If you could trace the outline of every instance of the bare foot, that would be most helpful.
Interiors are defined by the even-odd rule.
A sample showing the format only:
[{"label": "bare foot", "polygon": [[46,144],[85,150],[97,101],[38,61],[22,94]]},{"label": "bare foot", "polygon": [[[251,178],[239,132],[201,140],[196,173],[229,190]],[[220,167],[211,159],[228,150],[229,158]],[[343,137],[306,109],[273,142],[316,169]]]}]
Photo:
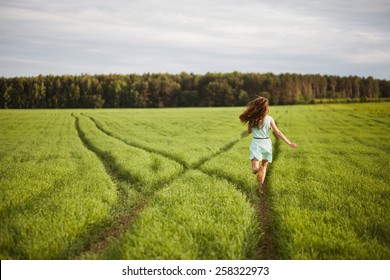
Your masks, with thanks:
[{"label": "bare foot", "polygon": [[258,189],[257,190],[259,195],[262,195],[264,193],[264,189],[263,185],[259,182],[258,183]]}]

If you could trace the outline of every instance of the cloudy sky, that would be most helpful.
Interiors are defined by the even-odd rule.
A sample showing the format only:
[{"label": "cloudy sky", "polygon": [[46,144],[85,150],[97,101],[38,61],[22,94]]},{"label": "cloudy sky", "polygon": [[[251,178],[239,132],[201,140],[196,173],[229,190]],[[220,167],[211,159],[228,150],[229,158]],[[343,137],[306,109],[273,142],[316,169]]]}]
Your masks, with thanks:
[{"label": "cloudy sky", "polygon": [[90,74],[163,72],[178,73],[183,71],[201,74],[208,72],[259,72],[317,74],[371,76],[382,79],[390,79],[390,0],[384,0],[225,0],[25,0],[0,0],[0,76],[10,77],[53,74],[57,75],[86,73]]}]

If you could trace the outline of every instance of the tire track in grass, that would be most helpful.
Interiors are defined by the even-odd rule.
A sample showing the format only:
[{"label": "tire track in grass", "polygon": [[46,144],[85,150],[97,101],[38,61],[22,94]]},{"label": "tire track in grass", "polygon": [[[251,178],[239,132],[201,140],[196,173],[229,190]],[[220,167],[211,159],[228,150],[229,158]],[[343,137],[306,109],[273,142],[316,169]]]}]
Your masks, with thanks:
[{"label": "tire track in grass", "polygon": [[[172,183],[175,180],[184,174],[188,170],[183,167],[182,171],[175,175],[169,178],[162,179],[157,182],[150,185],[153,190],[152,192],[144,191],[140,181],[135,182],[134,178],[126,177],[116,165],[115,158],[106,152],[101,150],[88,140],[83,130],[79,124],[80,118],[72,114],[75,119],[75,127],[81,140],[86,148],[96,154],[105,167],[107,173],[113,178],[122,199],[115,211],[112,223],[97,240],[97,241],[90,245],[90,249],[82,253],[78,258],[94,258],[109,247],[113,241],[125,233],[131,227],[132,223],[146,207],[150,200],[156,192]],[[97,130],[103,133],[107,136],[121,142],[130,147],[142,150],[145,152],[162,156],[155,152],[151,152],[137,147],[133,147],[123,141],[105,133],[95,125]],[[132,191],[133,203],[136,198],[139,199],[138,203],[134,203],[130,207],[127,202],[130,197],[129,195]],[[82,114],[82,118],[91,120],[95,124],[94,121]],[[174,160],[173,161],[180,165],[180,163]]]},{"label": "tire track in grass", "polygon": [[[108,136],[116,139],[130,146],[142,149],[147,152],[158,154],[175,161],[184,166],[184,171],[170,179],[169,182],[164,182],[164,186],[178,179],[182,176],[189,170],[197,170],[208,175],[215,176],[226,180],[234,186],[238,191],[244,192],[235,181],[230,178],[223,176],[218,176],[218,174],[206,172],[200,168],[207,162],[220,155],[227,152],[231,149],[243,138],[247,136],[246,132],[241,133],[240,139],[234,140],[228,143],[215,153],[207,157],[202,158],[197,162],[191,165],[176,157],[170,154],[159,151],[121,138],[114,135],[105,129],[92,117],[82,114],[85,117],[89,118],[95,124],[97,128]],[[273,202],[269,196],[269,177],[272,172],[272,168],[269,168],[267,178],[263,188],[259,195],[259,203],[255,207],[258,213],[263,235],[263,241],[257,246],[263,259],[276,259],[275,247],[272,232],[272,221],[270,215],[270,204]],[[273,159],[276,160],[280,150],[280,141],[279,137],[275,135],[275,139]],[[250,198],[247,193],[243,193],[248,197],[250,202],[254,202]]]},{"label": "tire track in grass", "polygon": [[247,137],[247,132],[245,131],[241,133],[241,137],[228,143],[221,148],[216,152],[209,156],[204,157],[192,164],[189,164],[181,159],[176,157],[171,154],[163,152],[159,150],[150,148],[146,146],[118,137],[105,129],[92,117],[82,114],[84,116],[90,119],[100,131],[106,134],[106,135],[122,142],[129,146],[141,149],[147,152],[153,153],[170,159],[174,161],[183,166],[185,170],[181,173],[164,183],[166,185],[172,182],[177,179],[189,170],[198,170],[203,173],[207,175],[213,175],[221,178],[226,180],[235,185],[238,190],[242,191],[242,189],[238,187],[237,188],[237,184],[227,177],[219,176],[216,174],[209,174],[200,168],[202,165],[216,157],[221,154],[227,152],[231,149],[243,138]]},{"label": "tire track in grass", "polygon": [[81,113],[82,116],[89,118],[95,125],[99,130],[108,136],[120,141],[132,147],[138,148],[143,150],[147,152],[157,154],[163,156],[176,162],[184,167],[184,169],[189,169],[190,167],[188,163],[178,157],[175,156],[169,153],[164,152],[156,149],[151,148],[145,145],[140,144],[132,141],[129,141],[118,136],[107,130],[97,121],[92,117]]},{"label": "tire track in grass", "polygon": [[[270,174],[272,174],[272,169],[269,164],[268,172],[264,186],[261,188],[261,192],[256,192],[256,195],[246,188],[241,187],[242,182],[227,174],[220,173],[216,170],[199,169],[204,173],[208,174],[210,176],[215,176],[218,178],[226,180],[232,184],[237,189],[244,193],[247,197],[250,203],[254,208],[260,222],[261,238],[255,248],[256,252],[260,259],[277,259],[277,256],[273,234],[275,227],[272,217],[273,213],[271,213],[272,197],[271,199],[269,190],[270,180]],[[280,152],[281,139],[274,133],[275,139],[273,146],[273,159],[276,160]],[[259,185],[258,182],[252,189],[259,189]],[[234,145],[225,151],[228,152]],[[248,136],[243,134],[242,138]]]},{"label": "tire track in grass", "polygon": [[190,169],[199,170],[202,172],[204,171],[200,170],[200,168],[202,165],[216,157],[221,154],[229,151],[235,145],[241,140],[239,139],[235,140],[234,140],[228,143],[224,146],[218,151],[209,156],[205,157],[201,159],[197,162],[192,165]]},{"label": "tire track in grass", "polygon": [[95,125],[98,129],[107,135],[120,141],[132,147],[138,148],[148,152],[160,155],[172,160],[183,166],[187,170],[199,170],[202,165],[208,161],[221,154],[228,151],[243,138],[247,136],[247,132],[245,131],[242,133],[240,138],[232,141],[223,146],[220,150],[216,152],[209,156],[204,157],[192,164],[190,164],[183,160],[169,153],[164,152],[160,150],[151,148],[147,146],[131,141],[122,138],[115,135],[111,132],[107,130],[92,117],[82,113],[80,114],[90,119]]},{"label": "tire track in grass", "polygon": [[243,184],[243,183],[229,176],[205,169],[201,169],[201,165],[197,170],[198,170],[203,173],[210,176],[215,177],[219,179],[228,181],[231,184],[238,190],[244,194],[247,198],[249,202],[253,205],[254,205],[259,202],[257,200],[253,198],[253,193],[251,193],[251,191],[246,188],[240,186]]},{"label": "tire track in grass", "polygon": [[99,231],[94,241],[88,245],[88,248],[77,257],[84,258],[92,255],[96,255],[104,251],[110,245],[110,240],[115,239],[125,233],[137,216],[143,211],[147,204],[147,199],[145,196],[133,189],[139,196],[136,203],[130,206],[128,205],[129,195],[129,190],[130,182],[120,175],[106,159],[89,143],[79,125],[79,118],[72,113],[71,115],[75,120],[75,128],[84,147],[96,155],[102,163],[107,173],[112,179],[120,195],[120,200],[116,209],[114,209],[114,217],[110,225]]},{"label": "tire track in grass", "polygon": [[[198,170],[203,173],[207,175],[216,177],[220,179],[228,181],[236,189],[241,192],[247,197],[249,202],[255,209],[259,216],[261,233],[264,237],[263,236],[264,241],[262,241],[260,237],[254,249],[255,253],[254,255],[259,256],[264,259],[273,259],[273,253],[268,249],[271,247],[265,247],[266,242],[272,244],[269,232],[268,221],[269,221],[268,214],[268,206],[265,202],[266,198],[266,193],[264,196],[260,196],[259,202],[256,202],[251,196],[247,189],[240,186],[240,182],[238,182],[229,176],[224,175],[211,171],[202,170],[201,167],[206,163],[216,157],[231,150],[240,140],[248,136],[247,131],[243,131],[241,135],[240,139],[231,142],[226,145],[217,152],[210,156],[202,159],[195,164],[193,168]],[[267,225],[265,228],[262,223],[266,223]],[[280,150],[278,146],[277,151]],[[264,201],[261,201],[263,197]]]},{"label": "tire track in grass", "polygon": [[255,191],[251,192],[252,191],[247,188],[240,186],[246,184],[243,182],[238,180],[232,176],[218,172],[214,170],[203,169],[202,166],[216,157],[222,154],[227,153],[232,149],[233,149],[235,145],[239,143],[243,138],[248,137],[247,131],[246,130],[241,133],[240,139],[231,142],[227,144],[218,151],[209,157],[206,157],[197,162],[193,168],[207,175],[216,177],[222,180],[225,180],[232,184],[235,188],[244,194],[252,205],[258,203],[257,199],[253,198]]},{"label": "tire track in grass", "polygon": [[[272,173],[272,167],[267,169],[267,174],[263,187],[258,183],[259,193],[259,198],[258,211],[263,234],[263,240],[260,246],[260,253],[263,259],[277,259],[274,239],[273,234],[273,224],[271,210],[272,201],[272,197],[270,197],[269,187],[270,183],[270,177]],[[279,154],[281,141],[279,137],[274,132],[275,139],[275,143],[273,147],[273,161],[276,160]]]},{"label": "tire track in grass", "polygon": [[[168,158],[180,164],[184,167],[184,171],[170,179],[169,181],[163,183],[164,186],[160,187],[159,190],[181,177],[190,170],[197,170],[207,175],[217,177],[226,180],[234,186],[234,188],[243,193],[248,197],[250,203],[254,202],[247,193],[232,179],[222,176],[218,176],[218,174],[206,172],[200,168],[207,162],[220,155],[227,152],[231,149],[243,138],[247,137],[248,135],[246,131],[240,134],[240,138],[229,142],[218,151],[209,156],[203,158],[191,165],[184,161],[170,154],[159,151],[122,138],[118,137],[105,129],[92,117],[82,114],[85,117],[90,119],[95,124],[96,128],[108,136],[120,141],[132,147],[138,148],[148,152],[157,154]],[[266,228],[262,227],[263,235],[268,237],[264,239],[268,242],[263,242],[257,246],[260,253],[257,255],[262,255],[266,259],[273,259],[273,254],[270,248],[273,248],[272,244],[272,240],[268,224],[269,224],[268,209],[266,195],[265,193],[264,196],[260,197],[260,204],[256,210],[258,211],[261,223],[266,223]],[[275,147],[275,157],[277,156],[278,150],[278,146]],[[261,250],[265,250],[264,254]],[[265,244],[268,244],[265,248]]]}]

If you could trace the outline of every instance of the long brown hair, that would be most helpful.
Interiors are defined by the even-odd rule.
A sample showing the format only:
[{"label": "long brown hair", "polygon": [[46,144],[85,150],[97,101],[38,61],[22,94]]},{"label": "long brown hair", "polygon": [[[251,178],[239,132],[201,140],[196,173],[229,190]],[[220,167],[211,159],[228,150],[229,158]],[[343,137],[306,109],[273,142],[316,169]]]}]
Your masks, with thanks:
[{"label": "long brown hair", "polygon": [[264,124],[264,120],[269,110],[268,99],[260,96],[253,100],[248,103],[246,108],[243,113],[239,116],[241,122],[245,124],[248,123],[248,133],[252,133],[252,128],[255,127],[260,128],[260,124],[262,125]]}]

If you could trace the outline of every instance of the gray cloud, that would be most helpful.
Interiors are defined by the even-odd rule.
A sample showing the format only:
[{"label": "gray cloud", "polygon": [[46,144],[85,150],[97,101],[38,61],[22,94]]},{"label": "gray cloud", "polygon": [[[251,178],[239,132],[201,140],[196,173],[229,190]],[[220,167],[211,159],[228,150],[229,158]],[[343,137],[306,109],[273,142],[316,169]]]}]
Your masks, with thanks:
[{"label": "gray cloud", "polygon": [[170,0],[96,1],[88,0],[54,1],[44,0],[28,1],[14,0],[0,3],[0,75],[7,76],[50,74],[171,72],[176,73],[183,71],[199,73],[236,71],[249,72],[290,72],[369,76],[390,79],[390,7],[387,0],[355,0],[343,2],[336,0],[310,1],[300,0],[265,1],[247,0],[208,1]]}]

